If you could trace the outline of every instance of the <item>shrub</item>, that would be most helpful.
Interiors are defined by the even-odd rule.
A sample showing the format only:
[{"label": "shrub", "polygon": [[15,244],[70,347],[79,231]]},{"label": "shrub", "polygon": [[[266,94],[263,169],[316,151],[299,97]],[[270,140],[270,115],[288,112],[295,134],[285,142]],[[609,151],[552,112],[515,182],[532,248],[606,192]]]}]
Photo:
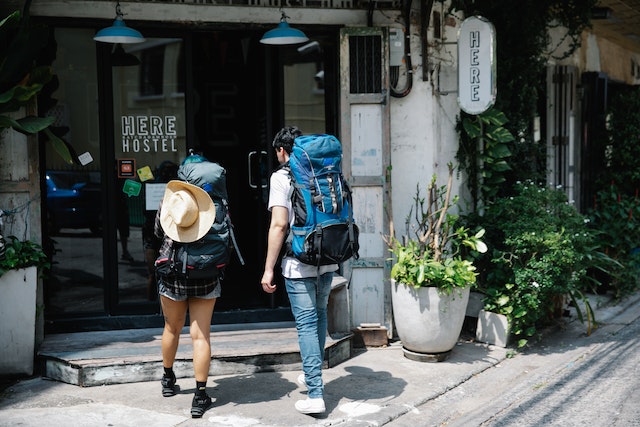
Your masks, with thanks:
[{"label": "shrub", "polygon": [[578,309],[578,315],[584,319],[577,300],[582,300],[585,305],[589,327],[593,321],[593,313],[584,292],[597,284],[588,278],[587,268],[600,259],[595,234],[588,226],[589,220],[578,212],[567,200],[565,193],[560,189],[553,189],[530,182],[516,184],[513,196],[499,198],[487,207],[482,215],[472,221],[481,221],[487,231],[486,240],[490,250],[483,260],[477,263],[480,276],[479,289],[485,293],[485,309],[506,315],[510,323],[511,331],[519,340],[519,346],[525,345],[528,338],[534,335],[539,327],[562,315],[564,303],[568,297]]},{"label": "shrub", "polygon": [[598,235],[598,239],[606,255],[618,263],[612,268],[593,272],[594,276],[599,277],[607,284],[606,288],[612,290],[615,298],[620,299],[634,292],[638,287],[638,278],[640,274],[640,254],[638,250],[640,243],[640,202],[637,189],[634,196],[624,194],[613,181],[609,187],[600,191],[596,194],[593,208],[588,212],[591,219],[591,227]]}]

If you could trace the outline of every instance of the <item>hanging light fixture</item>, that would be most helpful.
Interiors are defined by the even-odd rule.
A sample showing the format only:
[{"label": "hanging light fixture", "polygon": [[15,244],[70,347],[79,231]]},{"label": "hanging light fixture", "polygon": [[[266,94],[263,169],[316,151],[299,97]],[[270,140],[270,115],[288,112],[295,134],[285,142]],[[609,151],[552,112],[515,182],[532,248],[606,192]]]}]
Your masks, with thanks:
[{"label": "hanging light fixture", "polygon": [[282,10],[282,14],[280,22],[276,28],[268,31],[264,34],[260,42],[264,44],[277,45],[285,45],[301,43],[310,40],[302,31],[290,27],[286,20],[288,18]]},{"label": "hanging light fixture", "polygon": [[96,41],[108,43],[137,43],[145,41],[145,40],[141,33],[131,28],[127,27],[124,21],[119,0],[116,6],[116,17],[113,26],[102,29],[95,35],[94,40]]}]

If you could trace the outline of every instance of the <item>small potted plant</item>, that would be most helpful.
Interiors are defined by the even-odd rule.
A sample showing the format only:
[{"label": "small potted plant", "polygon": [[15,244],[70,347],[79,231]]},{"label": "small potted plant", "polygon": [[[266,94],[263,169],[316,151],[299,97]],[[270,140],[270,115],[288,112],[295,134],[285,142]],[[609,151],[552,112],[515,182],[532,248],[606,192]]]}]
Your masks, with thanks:
[{"label": "small potted plant", "polygon": [[405,356],[417,360],[445,360],[459,338],[466,311],[470,288],[476,283],[475,267],[472,261],[474,254],[487,251],[482,239],[484,232],[483,228],[474,234],[467,228],[458,224],[458,215],[449,212],[451,207],[457,204],[458,196],[452,197],[453,167],[450,163],[447,185],[438,187],[435,175],[428,186],[426,201],[421,195],[418,186],[413,206],[406,220],[406,235],[401,242],[392,234],[384,239],[393,255],[394,264],[391,271],[393,317],[397,333],[402,342]]},{"label": "small potted plant", "polygon": [[38,269],[43,270],[49,267],[49,261],[41,246],[31,241],[21,241],[13,235],[6,238],[0,237],[0,291],[3,295],[0,299],[0,342],[5,343],[0,350],[0,375],[7,374],[22,374],[31,375],[33,371],[33,365],[35,344],[36,296]]},{"label": "small potted plant", "polygon": [[12,270],[25,269],[29,267],[34,267],[42,269],[48,268],[50,264],[48,258],[43,249],[40,245],[30,241],[20,241],[16,236],[9,236],[5,238],[0,235],[0,277],[8,271]]}]

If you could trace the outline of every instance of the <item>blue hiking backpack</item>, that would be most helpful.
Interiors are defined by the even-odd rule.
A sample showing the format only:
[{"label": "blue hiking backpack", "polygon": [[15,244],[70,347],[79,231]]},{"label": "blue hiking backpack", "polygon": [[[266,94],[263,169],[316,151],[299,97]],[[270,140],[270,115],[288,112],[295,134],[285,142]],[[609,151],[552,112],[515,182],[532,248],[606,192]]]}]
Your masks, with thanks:
[{"label": "blue hiking backpack", "polygon": [[335,136],[323,134],[301,136],[295,139],[288,167],[292,185],[292,203],[295,219],[291,231],[289,253],[304,263],[318,266],[341,263],[353,257],[358,258],[359,243],[358,242],[359,230],[353,218],[351,191],[343,177],[341,168],[342,156],[342,145]]},{"label": "blue hiking backpack", "polygon": [[188,243],[173,242],[172,249],[168,257],[159,257],[155,263],[157,274],[167,282],[171,283],[177,280],[215,278],[221,276],[230,259],[231,249],[235,249],[242,266],[244,262],[237,246],[228,208],[226,182],[226,170],[217,163],[205,161],[198,163],[188,163],[181,166],[178,171],[178,179],[203,188],[209,195],[213,201],[216,208],[216,218],[208,232],[199,240]]}]

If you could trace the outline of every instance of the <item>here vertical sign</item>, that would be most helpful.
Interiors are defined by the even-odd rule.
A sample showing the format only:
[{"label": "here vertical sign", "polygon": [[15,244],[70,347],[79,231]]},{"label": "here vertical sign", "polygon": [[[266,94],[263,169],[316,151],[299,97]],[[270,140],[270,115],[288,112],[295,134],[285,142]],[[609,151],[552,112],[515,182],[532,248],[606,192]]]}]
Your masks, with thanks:
[{"label": "here vertical sign", "polygon": [[469,114],[480,114],[487,110],[494,104],[496,97],[496,50],[495,29],[492,23],[482,17],[472,16],[462,22],[458,35],[458,102],[461,109]]}]

